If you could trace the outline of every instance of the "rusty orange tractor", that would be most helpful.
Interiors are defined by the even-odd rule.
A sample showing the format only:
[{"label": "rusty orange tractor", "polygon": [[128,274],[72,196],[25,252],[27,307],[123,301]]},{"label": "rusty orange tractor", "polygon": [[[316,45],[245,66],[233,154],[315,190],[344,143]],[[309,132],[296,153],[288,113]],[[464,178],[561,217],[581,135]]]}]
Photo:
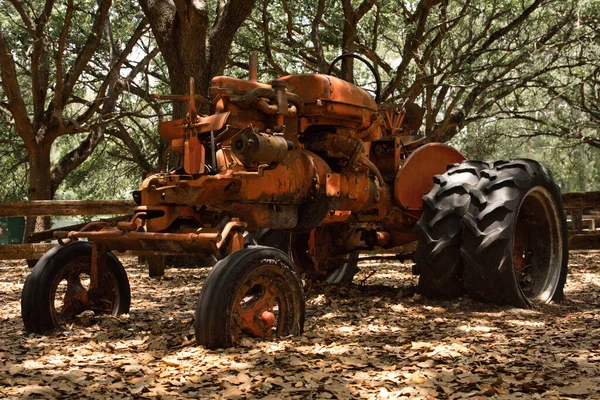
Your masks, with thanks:
[{"label": "rusty orange tractor", "polygon": [[[304,320],[304,300],[301,278],[338,283],[349,283],[357,272],[358,254],[366,250],[384,250],[419,241],[414,257],[419,275],[419,290],[427,296],[452,298],[467,294],[480,300],[522,307],[561,299],[567,271],[567,234],[560,193],[548,170],[534,161],[522,159],[490,163],[466,160],[459,152],[443,144],[432,143],[412,134],[420,125],[423,111],[414,103],[378,106],[380,82],[378,77],[375,99],[365,90],[331,75],[304,74],[281,77],[268,84],[256,82],[256,67],[252,62],[248,81],[225,76],[213,78],[208,99],[195,94],[192,81],[189,95],[167,97],[190,102],[187,118],[160,123],[158,133],[183,155],[181,168],[147,177],[133,196],[137,206],[131,220],[113,225],[96,222],[79,231],[58,233],[61,244],[42,257],[25,282],[22,295],[22,313],[26,331],[42,333],[64,325],[85,310],[116,315],[129,311],[130,294],[126,271],[113,253],[127,250],[171,254],[214,254],[219,260],[204,283],[196,309],[195,328],[197,343],[211,348],[231,346],[243,335],[266,337],[301,333]],[[211,111],[209,116],[198,115],[197,102]],[[89,275],[89,285],[82,284],[83,275]]]}]

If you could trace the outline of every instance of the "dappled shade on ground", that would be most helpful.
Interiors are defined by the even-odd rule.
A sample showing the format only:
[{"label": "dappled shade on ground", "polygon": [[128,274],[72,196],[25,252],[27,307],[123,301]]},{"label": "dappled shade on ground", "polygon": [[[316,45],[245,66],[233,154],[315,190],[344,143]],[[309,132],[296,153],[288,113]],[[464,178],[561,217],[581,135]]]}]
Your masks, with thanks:
[{"label": "dappled shade on ground", "polygon": [[127,398],[131,397],[194,398],[391,398],[443,398],[456,399],[468,397],[521,398],[587,398],[600,396],[600,255],[572,254],[570,261],[570,272],[565,290],[566,300],[562,305],[550,305],[531,310],[520,310],[477,303],[465,297],[454,301],[433,301],[415,294],[416,278],[410,275],[410,263],[400,264],[362,262],[354,284],[346,287],[312,285],[307,292],[307,317],[303,336],[274,341],[243,339],[239,347],[211,352],[195,345],[193,319],[198,293],[210,269],[168,269],[165,277],[159,280],[148,278],[146,269],[136,264],[133,258],[123,258],[131,282],[132,294],[131,315],[118,317],[83,315],[78,325],[47,337],[24,334],[19,302],[22,285],[29,271],[23,262],[2,262],[0,266],[0,397]]}]

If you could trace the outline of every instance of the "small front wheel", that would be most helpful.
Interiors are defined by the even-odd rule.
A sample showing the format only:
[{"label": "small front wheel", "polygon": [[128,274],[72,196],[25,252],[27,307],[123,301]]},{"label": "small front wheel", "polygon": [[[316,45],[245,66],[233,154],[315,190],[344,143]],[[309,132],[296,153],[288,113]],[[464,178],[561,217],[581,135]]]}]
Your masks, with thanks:
[{"label": "small front wheel", "polygon": [[237,343],[243,335],[267,338],[274,336],[299,335],[303,330],[305,307],[302,286],[295,267],[288,255],[278,249],[264,246],[253,246],[238,251],[219,261],[210,272],[201,291],[196,310],[195,327],[196,343],[212,349],[230,347]]},{"label": "small front wheel", "polygon": [[37,263],[24,283],[21,299],[21,312],[26,331],[32,333],[46,333],[76,320],[76,316],[86,310],[90,310],[97,314],[106,314],[117,315],[129,312],[130,302],[130,287],[126,273],[120,261],[110,252],[106,260],[106,270],[99,277],[98,287],[94,289],[89,288],[92,248],[92,242],[74,242],[65,246],[57,246],[46,253]]}]

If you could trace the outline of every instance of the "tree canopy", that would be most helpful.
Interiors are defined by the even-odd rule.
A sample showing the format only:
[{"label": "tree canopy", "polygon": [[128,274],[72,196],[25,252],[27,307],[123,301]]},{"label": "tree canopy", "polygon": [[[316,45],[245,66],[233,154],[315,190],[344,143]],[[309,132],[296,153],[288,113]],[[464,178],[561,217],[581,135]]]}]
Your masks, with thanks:
[{"label": "tree canopy", "polygon": [[[0,169],[8,182],[0,191],[3,199],[51,199],[57,194],[64,197],[123,197],[145,173],[169,168],[169,148],[156,135],[156,123],[172,113],[179,117],[186,112],[183,105],[160,102],[150,96],[154,92],[185,94],[190,76],[195,78],[198,92],[205,93],[213,76],[225,73],[245,77],[250,54],[260,55],[260,78],[266,81],[290,73],[326,72],[330,61],[346,51],[360,54],[374,64],[383,78],[382,102],[397,103],[410,99],[425,109],[422,132],[431,141],[452,142],[470,157],[493,158],[523,156],[538,158],[555,167],[563,190],[596,190],[600,158],[600,4],[590,0],[491,0],[486,2],[430,0],[393,1],[385,0],[319,0],[313,3],[288,0],[206,0],[11,0],[0,12]],[[374,88],[370,72],[348,58],[335,68],[334,73],[367,88]]]}]

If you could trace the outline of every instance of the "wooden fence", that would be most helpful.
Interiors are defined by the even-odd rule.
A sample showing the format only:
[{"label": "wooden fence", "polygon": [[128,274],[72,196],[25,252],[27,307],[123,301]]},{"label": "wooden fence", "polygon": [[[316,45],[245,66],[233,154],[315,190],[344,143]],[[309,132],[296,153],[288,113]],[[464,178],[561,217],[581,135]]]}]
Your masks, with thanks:
[{"label": "wooden fence", "polygon": [[596,250],[600,249],[600,192],[583,192],[581,193],[569,193],[563,194],[563,205],[566,211],[569,227],[569,248],[572,250]]},{"label": "wooden fence", "polygon": [[[15,216],[73,216],[106,215],[120,214],[120,217],[107,219],[107,221],[114,221],[123,220],[133,213],[135,202],[128,200],[73,201],[59,201],[52,200],[48,201],[12,202],[0,202],[0,217]],[[74,225],[35,233],[25,240],[29,243],[0,245],[0,260],[21,259],[38,259],[47,251],[56,245],[52,243],[39,243],[53,238],[54,230],[79,230],[85,223]]]},{"label": "wooden fence", "polygon": [[[73,201],[53,201],[9,202],[0,203],[0,217],[15,216],[67,216],[100,215],[120,215],[106,220],[113,222],[125,219],[134,212],[135,202],[126,200]],[[570,250],[593,249],[600,249],[600,192],[587,192],[585,193],[568,193],[563,195],[563,204],[568,216],[569,230],[569,246]],[[52,239],[55,230],[76,230],[81,228],[84,224],[70,226],[36,233],[28,238],[29,243],[0,245],[0,260],[21,259],[37,259],[56,244],[50,243],[38,243]]]}]

